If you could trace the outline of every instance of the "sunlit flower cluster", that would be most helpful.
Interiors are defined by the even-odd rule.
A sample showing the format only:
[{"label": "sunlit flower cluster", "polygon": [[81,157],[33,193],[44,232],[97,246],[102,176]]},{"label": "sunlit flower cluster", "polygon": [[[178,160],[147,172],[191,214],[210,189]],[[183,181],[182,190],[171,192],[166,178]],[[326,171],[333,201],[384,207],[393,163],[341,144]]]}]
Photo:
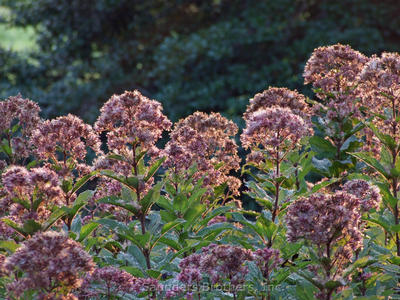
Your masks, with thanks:
[{"label": "sunlit flower cluster", "polygon": [[[65,199],[64,194],[60,186],[59,178],[55,172],[45,167],[35,168],[28,170],[24,167],[18,166],[11,166],[2,175],[3,190],[4,196],[0,198],[0,208],[2,213],[13,217],[20,222],[31,219],[41,222],[47,220],[51,212],[52,206],[60,206],[65,204]],[[21,204],[23,201],[32,207],[29,209]],[[33,203],[37,203],[34,207],[33,208]],[[13,200],[18,199],[18,201]]]},{"label": "sunlit flower cluster", "polygon": [[33,132],[32,141],[36,149],[36,152],[39,158],[52,163],[59,167],[54,169],[62,176],[70,176],[73,169],[77,170],[80,175],[84,175],[90,171],[90,167],[86,164],[87,152],[89,148],[98,154],[100,151],[100,141],[97,135],[90,125],[86,124],[79,118],[70,114],[51,120],[46,120]]},{"label": "sunlit flower cluster", "polygon": [[298,115],[302,117],[303,119],[308,120],[312,113],[312,109],[306,102],[305,96],[299,93],[295,90],[293,91],[286,88],[269,87],[268,89],[256,94],[250,101],[244,114],[244,118],[246,119],[250,118],[250,115],[259,110],[270,108],[275,106],[282,107],[286,107],[290,108],[293,113]]},{"label": "sunlit flower cluster", "polygon": [[120,95],[113,95],[103,106],[100,111],[101,113],[94,126],[97,132],[107,132],[107,146],[110,151],[123,155],[133,160],[132,147],[139,146],[142,150],[148,150],[152,153],[159,153],[155,145],[162,135],[163,131],[170,129],[171,123],[168,119],[162,112],[162,107],[160,103],[154,100],[151,100],[141,94],[138,90],[131,92],[126,92]]},{"label": "sunlit flower cluster", "polygon": [[212,284],[222,284],[227,280],[234,286],[236,286],[243,283],[248,272],[248,268],[245,264],[245,262],[255,260],[252,251],[240,247],[229,245],[220,245],[212,244],[202,249],[201,253],[191,255],[182,260],[180,264],[181,272],[179,275],[178,279],[188,285],[198,282],[202,279],[203,274],[208,276]]},{"label": "sunlit flower cluster", "polygon": [[299,144],[300,140],[312,132],[310,125],[303,119],[299,116],[293,113],[289,108],[279,107],[270,108],[259,110],[250,115],[246,120],[246,126],[241,137],[242,144],[246,149],[249,148],[257,153],[264,152],[278,161],[282,160],[288,151],[295,149]]},{"label": "sunlit flower cluster", "polygon": [[208,187],[217,186],[223,183],[227,183],[233,193],[236,194],[241,183],[234,177],[228,175],[231,171],[239,169],[239,158],[237,154],[237,145],[233,138],[237,133],[238,129],[236,125],[232,122],[223,117],[218,113],[204,114],[206,113],[196,112],[175,124],[174,130],[171,133],[170,139],[165,148],[164,154],[167,158],[165,165],[173,170],[174,174],[181,174],[188,170],[191,166],[195,164],[197,168],[196,178],[200,178],[204,176],[204,185]]},{"label": "sunlit flower cluster", "polygon": [[369,117],[375,114],[381,115],[383,117],[375,117],[373,122],[378,126],[380,131],[391,136],[398,142],[400,141],[400,130],[398,125],[400,88],[400,55],[397,53],[383,53],[381,57],[373,56],[363,69],[359,76],[360,81],[359,90],[359,96],[361,97],[363,105],[368,108],[366,112]]},{"label": "sunlit flower cluster", "polygon": [[85,299],[96,297],[113,297],[117,296],[122,297],[127,294],[138,294],[144,291],[159,291],[161,287],[157,280],[151,279],[137,278],[125,271],[109,265],[108,267],[96,268],[92,274],[87,275],[78,293],[79,297]]},{"label": "sunlit flower cluster", "polygon": [[[40,108],[36,103],[28,99],[23,99],[19,93],[17,96],[13,96],[3,101],[0,101],[0,137],[8,140],[9,145],[12,149],[12,153],[11,162],[12,160],[15,164],[16,158],[26,158],[31,154],[32,146],[30,139],[32,132],[41,121],[39,116]],[[15,125],[19,125],[20,129],[16,129]],[[0,171],[2,168],[0,165]]]},{"label": "sunlit flower cluster", "polygon": [[[59,233],[53,232],[48,232],[44,233],[39,233],[23,243],[21,247],[13,254],[5,259],[3,266],[7,272],[14,274],[14,280],[7,287],[9,294],[20,298],[24,292],[31,290],[37,291],[40,299],[57,299],[56,296],[70,296],[71,291],[81,286],[84,273],[91,273],[94,269],[94,264],[90,255],[85,252],[80,244]],[[22,272],[22,277],[19,273]]]}]

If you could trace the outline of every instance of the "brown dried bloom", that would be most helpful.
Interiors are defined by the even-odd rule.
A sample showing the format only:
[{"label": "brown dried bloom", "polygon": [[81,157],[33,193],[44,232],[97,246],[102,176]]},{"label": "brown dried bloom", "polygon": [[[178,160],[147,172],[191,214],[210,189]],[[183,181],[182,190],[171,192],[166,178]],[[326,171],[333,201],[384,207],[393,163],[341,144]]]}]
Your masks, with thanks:
[{"label": "brown dried bloom", "polygon": [[[19,93],[17,96],[13,96],[3,101],[0,101],[0,138],[7,138],[9,145],[12,149],[12,153],[11,162],[15,163],[17,158],[23,158],[28,157],[31,152],[31,148],[30,137],[32,132],[41,121],[39,116],[40,108],[36,103],[28,99],[23,99]],[[12,131],[12,127],[17,124],[20,126],[20,130],[15,132]]]},{"label": "brown dried bloom", "polygon": [[295,114],[288,108],[273,107],[268,109],[259,110],[251,114],[246,119],[246,127],[241,136],[241,140],[242,144],[246,149],[250,148],[253,152],[249,157],[256,157],[261,155],[260,153],[265,152],[275,160],[280,161],[284,158],[287,152],[293,150],[299,145],[300,139],[312,132],[310,125],[303,119],[299,116]]},{"label": "brown dried bloom", "polygon": [[195,163],[197,167],[196,179],[205,176],[204,181],[204,185],[208,187],[218,186],[223,183],[227,183],[233,193],[236,194],[241,183],[234,177],[228,175],[231,171],[239,169],[239,158],[237,154],[237,146],[233,138],[236,134],[238,130],[237,126],[231,121],[217,113],[206,114],[201,112],[196,112],[175,124],[174,130],[171,133],[170,140],[167,144],[163,153],[167,158],[165,166],[169,168],[176,174],[180,174],[184,173]]},{"label": "brown dried bloom", "polygon": [[[54,295],[61,296],[63,295],[68,296],[71,290],[81,287],[83,273],[91,273],[94,269],[94,264],[90,255],[85,252],[80,244],[57,232],[46,232],[36,234],[30,239],[24,242],[19,249],[5,260],[4,267],[8,272],[13,273],[13,281],[7,287],[9,294],[17,297],[21,297],[25,291],[34,290],[40,295],[42,299],[50,299],[45,296]],[[21,271],[23,276],[18,276]]]},{"label": "brown dried bloom", "polygon": [[308,120],[312,114],[312,110],[306,102],[305,96],[299,93],[295,90],[293,91],[286,88],[269,87],[269,88],[261,93],[257,93],[250,101],[244,114],[244,119],[249,119],[251,114],[259,110],[273,107],[274,106],[283,107],[287,107],[291,109],[293,113],[298,115],[302,117],[303,119]]},{"label": "brown dried bloom", "polygon": [[140,146],[141,150],[149,150],[150,152],[157,153],[156,143],[160,138],[164,130],[169,130],[172,124],[162,112],[162,107],[160,103],[154,100],[151,100],[141,94],[138,90],[131,92],[127,91],[123,94],[119,95],[114,95],[105,103],[101,109],[101,113],[95,124],[96,131],[101,132],[107,132],[107,145],[110,151],[123,155],[131,159],[135,153],[130,150],[132,146]]},{"label": "brown dried bloom", "polygon": [[74,168],[81,176],[89,172],[90,168],[86,165],[85,160],[87,157],[87,149],[90,148],[96,153],[100,153],[100,140],[90,125],[86,124],[79,118],[73,115],[69,114],[64,116],[51,120],[47,120],[40,125],[33,133],[32,141],[36,148],[36,152],[39,158],[50,162],[61,167],[59,171],[57,167],[56,170],[62,176],[69,176]]}]

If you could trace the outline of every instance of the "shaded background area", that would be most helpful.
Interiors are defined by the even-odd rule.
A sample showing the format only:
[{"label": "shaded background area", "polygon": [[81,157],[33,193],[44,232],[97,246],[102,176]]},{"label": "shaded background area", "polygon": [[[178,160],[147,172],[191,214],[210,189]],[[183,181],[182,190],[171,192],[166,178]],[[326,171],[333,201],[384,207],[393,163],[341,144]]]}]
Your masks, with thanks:
[{"label": "shaded background area", "polygon": [[226,116],[238,121],[245,108],[249,98],[270,86],[285,86],[311,95],[310,88],[303,85],[302,72],[305,63],[315,47],[337,43],[349,44],[354,48],[368,55],[385,51],[400,51],[400,5],[397,0],[352,0],[331,1],[309,0],[182,0],[0,0],[0,99],[21,92],[23,96],[40,103],[46,117],[52,117],[71,112],[93,123],[98,114],[98,108],[113,94],[137,88],[148,97],[161,101],[168,116],[174,121],[197,110],[222,112]]}]

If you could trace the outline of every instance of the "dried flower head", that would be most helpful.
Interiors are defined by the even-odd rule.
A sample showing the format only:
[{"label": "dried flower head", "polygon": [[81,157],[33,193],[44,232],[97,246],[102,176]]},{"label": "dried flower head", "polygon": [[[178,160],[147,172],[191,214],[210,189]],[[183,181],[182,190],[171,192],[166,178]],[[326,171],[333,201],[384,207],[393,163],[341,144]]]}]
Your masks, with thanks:
[{"label": "dried flower head", "polygon": [[304,95],[300,94],[295,90],[293,91],[286,88],[269,87],[269,88],[261,93],[256,94],[250,101],[244,114],[244,119],[249,119],[251,114],[259,110],[270,108],[275,106],[282,107],[287,107],[291,109],[293,113],[298,115],[302,117],[303,119],[308,120],[312,114],[312,110],[306,102]]},{"label": "dried flower head", "polygon": [[240,185],[236,178],[229,176],[230,171],[239,170],[239,158],[237,154],[237,146],[233,138],[236,134],[238,130],[236,125],[218,113],[204,114],[206,113],[196,112],[175,124],[174,130],[170,134],[171,139],[167,144],[163,153],[167,158],[165,166],[169,168],[176,174],[181,174],[185,172],[195,163],[197,167],[196,179],[205,176],[204,181],[204,185],[210,187],[217,186],[223,183],[227,183],[233,193],[236,194]]},{"label": "dried flower head", "polygon": [[278,161],[282,160],[287,152],[293,150],[299,145],[300,139],[312,132],[310,125],[299,116],[295,114],[288,108],[274,107],[270,108],[259,110],[251,114],[246,119],[246,127],[241,136],[241,140],[242,144],[246,149],[249,148],[254,152],[251,157],[259,156],[260,152],[264,152]]},{"label": "dried flower head", "polygon": [[132,146],[137,145],[143,150],[148,150],[151,152],[157,153],[156,143],[160,138],[164,130],[169,130],[172,124],[162,112],[162,107],[160,103],[154,100],[151,100],[141,94],[138,90],[131,92],[127,91],[123,94],[119,95],[114,95],[105,103],[101,109],[101,113],[95,124],[96,131],[101,132],[107,132],[107,146],[110,151],[129,157],[133,155],[130,150]]},{"label": "dried flower head", "polygon": [[[24,242],[19,249],[5,260],[4,267],[7,271],[14,274],[14,280],[7,287],[9,294],[19,298],[25,291],[34,290],[40,294],[63,295],[68,295],[71,290],[81,287],[83,274],[92,272],[94,268],[94,264],[90,255],[85,252],[80,244],[57,232],[46,232],[36,234],[30,239]],[[22,276],[18,275],[22,271]]]},{"label": "dried flower head", "polygon": [[36,152],[39,158],[52,163],[60,167],[55,169],[62,176],[70,176],[73,169],[77,170],[80,176],[89,172],[90,168],[86,165],[87,151],[90,147],[95,153],[100,153],[100,142],[99,138],[90,125],[86,124],[79,118],[73,115],[69,114],[64,116],[51,120],[46,120],[33,132],[32,141],[36,148]]}]

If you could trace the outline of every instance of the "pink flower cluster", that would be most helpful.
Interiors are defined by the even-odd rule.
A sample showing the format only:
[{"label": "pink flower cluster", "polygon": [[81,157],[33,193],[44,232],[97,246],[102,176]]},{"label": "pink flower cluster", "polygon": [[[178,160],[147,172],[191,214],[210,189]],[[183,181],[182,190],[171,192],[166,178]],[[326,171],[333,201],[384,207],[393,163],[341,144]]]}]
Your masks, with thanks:
[{"label": "pink flower cluster", "polygon": [[240,247],[229,245],[220,245],[212,244],[203,248],[201,254],[193,254],[183,259],[180,264],[181,272],[178,278],[180,281],[188,285],[198,282],[202,279],[202,273],[205,273],[210,279],[212,284],[223,284],[226,279],[234,286],[238,285],[243,283],[248,272],[248,268],[245,264],[245,262],[255,260],[251,250],[247,250]]},{"label": "pink flower cluster", "polygon": [[[339,190],[333,193],[319,193],[313,194],[308,197],[301,197],[289,206],[286,217],[287,229],[287,237],[290,242],[294,242],[300,239],[310,240],[321,251],[320,255],[327,256],[333,255],[342,259],[336,259],[336,267],[339,269],[353,257],[354,252],[362,248],[362,236],[363,230],[361,218],[362,213],[372,208],[377,208],[381,200],[376,187],[371,186],[366,182],[362,180],[355,180],[347,183]],[[345,243],[339,245],[339,241],[346,241]],[[335,253],[332,249],[336,249]]]},{"label": "pink flower cluster", "polygon": [[86,277],[81,287],[78,292],[80,299],[88,299],[92,297],[99,297],[103,296],[110,297],[118,296],[122,297],[126,294],[139,294],[145,291],[160,291],[162,288],[157,279],[149,278],[138,278],[133,276],[127,272],[112,266],[107,266],[109,267],[96,268],[94,272]]},{"label": "pink flower cluster", "polygon": [[310,134],[312,130],[309,124],[303,118],[293,113],[288,107],[274,107],[258,110],[250,115],[246,120],[246,127],[241,136],[242,145],[246,148],[249,148],[258,153],[263,152],[267,154],[277,161],[281,161],[288,151],[295,149],[299,145],[300,139]]},{"label": "pink flower cluster", "polygon": [[131,92],[126,91],[123,95],[114,95],[105,103],[101,109],[101,113],[94,126],[97,132],[107,132],[107,146],[110,151],[123,155],[132,159],[132,154],[129,148],[134,145],[140,145],[141,150],[148,150],[152,153],[159,153],[155,145],[161,136],[163,131],[170,129],[171,123],[168,119],[162,112],[162,107],[160,103],[154,100],[151,100],[141,94],[138,90]]},{"label": "pink flower cluster", "polygon": [[[357,76],[369,59],[359,52],[346,45],[336,44],[328,47],[320,47],[314,50],[310,58],[307,62],[304,71],[303,76],[305,80],[305,84],[312,83],[315,88],[321,89],[325,92],[329,92],[335,95],[347,93],[349,89],[353,88],[357,83]],[[316,93],[322,100],[326,99],[327,95],[323,93]]]},{"label": "pink flower cluster", "polygon": [[383,53],[381,57],[373,56],[363,69],[359,76],[360,83],[359,86],[359,95],[362,99],[362,103],[368,108],[367,116],[372,116],[376,114],[384,116],[384,119],[377,117],[374,118],[374,122],[381,132],[391,135],[395,139],[397,143],[400,141],[400,132],[398,124],[399,111],[398,111],[400,92],[400,55],[397,53]]},{"label": "pink flower cluster", "polygon": [[286,107],[291,109],[292,113],[301,116],[304,120],[309,120],[312,113],[312,109],[306,102],[305,96],[299,93],[295,90],[293,91],[286,88],[269,87],[268,89],[260,93],[258,93],[251,99],[249,104],[244,115],[244,119],[249,119],[251,115],[255,112],[259,110],[270,108],[275,106],[282,107]]},{"label": "pink flower cluster", "polygon": [[283,261],[280,259],[280,255],[279,250],[266,247],[266,248],[256,250],[254,253],[255,261],[260,270],[263,275],[263,277],[268,279],[272,271],[278,267],[278,265]]},{"label": "pink flower cluster", "polygon": [[377,186],[371,185],[365,180],[351,180],[343,185],[342,189],[351,194],[357,197],[361,200],[361,209],[364,211],[369,211],[373,209],[378,210],[382,199],[379,188]]},{"label": "pink flower cluster", "polygon": [[[227,282],[234,288],[244,283],[248,270],[247,262],[254,261],[259,268],[265,279],[269,278],[273,270],[275,270],[281,262],[279,251],[268,247],[254,251],[231,245],[221,245],[211,244],[202,248],[200,253],[194,253],[184,258],[179,265],[181,271],[177,279],[181,282],[185,284],[189,292],[188,292],[191,297],[191,291],[199,285],[204,278],[208,278],[212,285],[223,285]],[[173,292],[174,295],[179,292]]]},{"label": "pink flower cluster", "polygon": [[[12,149],[12,154],[18,158],[25,158],[29,156],[31,152],[31,144],[29,139],[32,133],[32,132],[41,121],[39,116],[40,108],[36,103],[28,99],[23,99],[19,93],[17,96],[10,97],[4,101],[0,101],[0,137],[5,137],[9,142]],[[17,137],[12,131],[12,127],[16,124],[20,125],[20,133]],[[0,171],[2,168],[0,165]]]},{"label": "pink flower cluster", "polygon": [[38,157],[57,166],[56,171],[63,177],[72,175],[72,169],[78,170],[79,176],[87,174],[90,170],[89,166],[85,163],[88,148],[90,148],[96,153],[100,153],[100,141],[97,135],[90,125],[86,124],[79,118],[71,114],[51,120],[45,120],[33,133],[32,142],[35,146]]},{"label": "pink flower cluster", "polygon": [[368,62],[368,58],[359,52],[354,50],[348,45],[337,44],[326,47],[320,47],[315,50],[306,64],[303,76],[306,84],[311,83],[316,90],[316,95],[325,103],[327,112],[326,117],[330,120],[335,120],[340,121],[349,116],[353,115],[359,117],[360,115],[356,89],[358,82],[357,77],[366,63]]},{"label": "pink flower cluster", "polygon": [[94,264],[90,255],[85,252],[80,244],[57,232],[47,232],[43,233],[39,233],[23,243],[21,247],[13,254],[5,259],[3,266],[13,280],[7,287],[10,296],[21,297],[24,292],[31,290],[37,291],[39,299],[71,299],[75,299],[71,293],[71,291],[81,286],[83,280],[82,278],[85,273],[91,273],[94,269]]},{"label": "pink flower cluster", "polygon": [[227,175],[234,170],[238,170],[240,161],[237,152],[237,146],[233,138],[237,133],[238,129],[236,125],[232,122],[223,117],[218,113],[208,114],[197,112],[179,121],[175,126],[170,136],[170,140],[167,144],[163,153],[167,158],[165,166],[169,168],[176,174],[181,174],[186,172],[192,165],[196,164],[197,168],[196,178],[200,178],[204,176],[204,186],[211,187],[217,186],[223,183],[227,183],[233,193],[237,194],[238,190],[241,185],[237,178]]},{"label": "pink flower cluster", "polygon": [[[2,188],[3,197],[0,197],[0,213],[4,216],[11,217],[18,223],[22,223],[26,220],[31,219],[41,222],[46,221],[51,212],[52,206],[61,206],[65,204],[65,199],[57,174],[53,171],[45,167],[33,168],[28,171],[25,167],[17,166],[10,166],[2,175],[3,190]],[[25,201],[32,209],[27,208],[14,199]],[[33,203],[40,203],[34,207]]]}]

